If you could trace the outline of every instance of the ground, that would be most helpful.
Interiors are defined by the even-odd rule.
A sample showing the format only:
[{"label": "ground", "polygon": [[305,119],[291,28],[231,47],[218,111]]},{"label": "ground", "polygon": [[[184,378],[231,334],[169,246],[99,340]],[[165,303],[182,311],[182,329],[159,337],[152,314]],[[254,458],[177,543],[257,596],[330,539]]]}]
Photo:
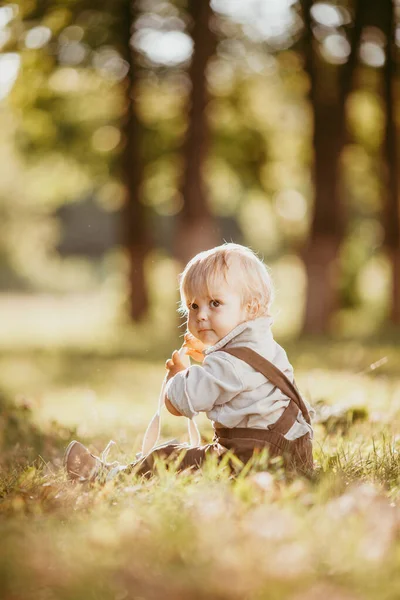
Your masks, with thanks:
[{"label": "ground", "polygon": [[[71,438],[79,438],[99,453],[111,438],[117,441],[111,459],[132,460],[139,449],[143,433],[156,405],[159,388],[164,372],[162,356],[149,360],[134,359],[125,351],[36,350],[4,349],[0,356],[0,536],[0,588],[2,599],[102,599],[266,599],[315,600],[398,599],[400,595],[400,465],[399,461],[400,377],[397,371],[399,351],[391,344],[320,342],[289,343],[288,353],[295,366],[299,387],[318,409],[315,439],[316,478],[287,481],[278,464],[273,474],[253,469],[233,477],[223,468],[211,462],[199,473],[178,475],[161,467],[157,477],[144,481],[128,477],[104,486],[85,487],[68,483],[60,467],[63,449]],[[186,420],[164,415],[162,438],[186,437]],[[210,425],[202,418],[198,422],[204,439],[211,437]]]}]

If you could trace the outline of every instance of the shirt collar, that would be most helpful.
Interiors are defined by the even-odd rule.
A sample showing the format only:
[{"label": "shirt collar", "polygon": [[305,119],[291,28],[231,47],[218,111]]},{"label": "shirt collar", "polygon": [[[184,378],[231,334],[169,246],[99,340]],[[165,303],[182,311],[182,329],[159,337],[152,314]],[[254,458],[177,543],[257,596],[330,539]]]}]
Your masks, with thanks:
[{"label": "shirt collar", "polygon": [[206,356],[222,348],[241,334],[247,330],[250,335],[255,331],[260,329],[266,333],[269,331],[273,321],[272,317],[259,317],[259,318],[244,322],[238,325],[232,330],[224,337],[220,340],[213,346],[207,348],[202,352]]}]

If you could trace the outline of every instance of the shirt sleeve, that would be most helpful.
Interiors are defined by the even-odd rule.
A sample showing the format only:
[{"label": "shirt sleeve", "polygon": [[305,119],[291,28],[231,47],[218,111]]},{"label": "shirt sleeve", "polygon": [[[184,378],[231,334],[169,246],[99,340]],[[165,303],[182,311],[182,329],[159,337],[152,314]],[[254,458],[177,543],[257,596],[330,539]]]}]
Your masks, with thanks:
[{"label": "shirt sleeve", "polygon": [[221,405],[228,402],[244,389],[243,383],[232,362],[221,353],[215,352],[205,358],[202,366],[194,365],[185,370],[178,373],[167,383],[166,394],[173,406],[184,416],[192,418],[200,412],[207,412],[217,405]]}]

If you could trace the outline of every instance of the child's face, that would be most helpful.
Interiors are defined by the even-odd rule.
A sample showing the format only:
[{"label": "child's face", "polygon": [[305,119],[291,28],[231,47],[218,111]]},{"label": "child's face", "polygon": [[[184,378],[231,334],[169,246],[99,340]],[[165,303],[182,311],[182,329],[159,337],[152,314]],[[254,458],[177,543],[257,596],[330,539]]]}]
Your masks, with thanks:
[{"label": "child's face", "polygon": [[246,308],[242,306],[242,299],[240,294],[226,282],[220,282],[210,290],[210,297],[208,294],[196,296],[188,307],[188,329],[192,335],[201,340],[205,345],[210,346],[214,345],[238,325],[248,319],[248,312]]}]

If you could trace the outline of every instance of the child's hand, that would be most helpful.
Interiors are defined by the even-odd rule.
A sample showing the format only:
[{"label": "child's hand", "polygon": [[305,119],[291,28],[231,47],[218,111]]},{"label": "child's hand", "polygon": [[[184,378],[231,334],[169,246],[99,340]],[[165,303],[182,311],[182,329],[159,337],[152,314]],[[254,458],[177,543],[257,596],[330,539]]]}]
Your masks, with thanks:
[{"label": "child's hand", "polygon": [[175,350],[172,355],[171,359],[167,359],[165,366],[168,372],[167,377],[167,382],[170,379],[179,372],[186,369],[186,368],[180,359],[179,354],[177,350]]},{"label": "child's hand", "polygon": [[191,357],[198,362],[203,362],[204,358],[204,355],[202,351],[206,348],[206,345],[202,343],[199,339],[192,335],[191,333],[187,332],[184,336],[184,341],[183,346],[186,350],[186,354]]},{"label": "child's hand", "polygon": [[172,404],[167,396],[165,394],[164,402],[167,409],[172,415],[177,416],[183,416]]}]

